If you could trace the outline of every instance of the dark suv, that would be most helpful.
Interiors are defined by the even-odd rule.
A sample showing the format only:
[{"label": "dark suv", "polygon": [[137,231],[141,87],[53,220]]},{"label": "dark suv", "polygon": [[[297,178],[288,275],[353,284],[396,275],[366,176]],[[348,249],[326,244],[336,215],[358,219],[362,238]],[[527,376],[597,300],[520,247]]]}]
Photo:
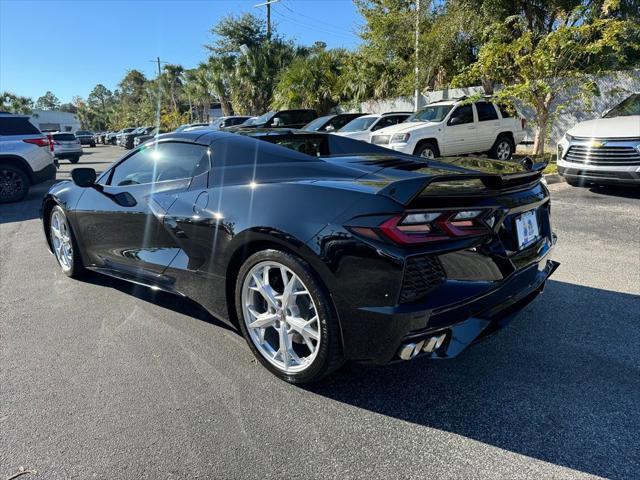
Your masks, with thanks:
[{"label": "dark suv", "polygon": [[88,145],[91,147],[95,147],[96,145],[96,140],[95,140],[93,132],[89,131],[79,130],[75,132],[75,137],[80,141],[82,145]]},{"label": "dark suv", "polygon": [[251,128],[276,128],[280,127],[297,128],[301,128],[313,120],[318,116],[316,111],[311,109],[295,109],[291,110],[270,111],[258,117],[251,125],[242,125],[242,127]]}]

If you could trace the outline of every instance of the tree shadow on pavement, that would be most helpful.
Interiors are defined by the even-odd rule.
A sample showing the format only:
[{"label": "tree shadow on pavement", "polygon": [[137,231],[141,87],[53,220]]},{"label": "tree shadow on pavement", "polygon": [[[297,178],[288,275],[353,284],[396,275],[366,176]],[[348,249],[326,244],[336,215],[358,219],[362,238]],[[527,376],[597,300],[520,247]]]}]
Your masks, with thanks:
[{"label": "tree shadow on pavement", "polygon": [[585,472],[610,478],[638,478],[640,463],[638,436],[640,429],[640,330],[639,326],[640,296],[585,287],[561,282],[549,281],[544,294],[528,307],[504,330],[473,347],[456,359],[438,362],[418,359],[382,367],[348,366],[322,383],[308,387],[309,391],[373,412],[460,435],[513,452]]}]

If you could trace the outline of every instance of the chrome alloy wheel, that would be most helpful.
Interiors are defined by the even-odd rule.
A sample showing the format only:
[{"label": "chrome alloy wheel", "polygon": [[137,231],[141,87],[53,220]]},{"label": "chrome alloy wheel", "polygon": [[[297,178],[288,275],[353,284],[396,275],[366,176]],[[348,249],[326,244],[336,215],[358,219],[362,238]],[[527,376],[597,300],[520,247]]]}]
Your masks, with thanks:
[{"label": "chrome alloy wheel", "polygon": [[503,140],[498,143],[496,150],[496,155],[499,160],[508,160],[511,156],[511,144],[507,140]]},{"label": "chrome alloy wheel", "polygon": [[56,208],[51,216],[50,227],[52,246],[57,259],[64,271],[69,271],[73,265],[73,249],[70,231],[65,216],[60,210]]},{"label": "chrome alloy wheel", "polygon": [[266,360],[285,373],[295,373],[303,371],[312,364],[318,353],[321,339],[320,323],[316,306],[308,289],[297,275],[289,268],[275,261],[265,261],[257,264],[248,272],[244,280],[242,290],[242,303],[244,322],[250,337],[255,347]]},{"label": "chrome alloy wheel", "polygon": [[430,159],[435,159],[435,154],[433,150],[429,147],[428,147],[421,151],[420,156],[420,157]]}]

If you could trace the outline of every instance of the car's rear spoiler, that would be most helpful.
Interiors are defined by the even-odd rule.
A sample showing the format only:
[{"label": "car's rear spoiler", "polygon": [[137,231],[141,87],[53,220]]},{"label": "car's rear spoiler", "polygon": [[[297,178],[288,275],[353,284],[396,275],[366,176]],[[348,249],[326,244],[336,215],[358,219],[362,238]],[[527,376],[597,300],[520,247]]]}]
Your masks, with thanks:
[{"label": "car's rear spoiler", "polygon": [[525,157],[520,163],[523,167],[522,171],[507,174],[475,172],[428,176],[396,181],[386,186],[376,193],[387,196],[404,205],[408,205],[417,197],[421,195],[428,196],[484,196],[494,194],[499,191],[529,184],[541,178],[543,170],[548,166],[548,161],[544,162],[534,163],[529,157]]}]

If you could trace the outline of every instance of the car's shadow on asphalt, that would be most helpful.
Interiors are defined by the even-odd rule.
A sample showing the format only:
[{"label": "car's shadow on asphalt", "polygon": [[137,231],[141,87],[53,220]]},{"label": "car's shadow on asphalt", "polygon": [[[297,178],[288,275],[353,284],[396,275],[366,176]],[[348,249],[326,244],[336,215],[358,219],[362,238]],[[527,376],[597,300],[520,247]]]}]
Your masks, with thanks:
[{"label": "car's shadow on asphalt", "polygon": [[311,392],[383,415],[453,433],[509,451],[592,474],[613,478],[629,478],[639,471],[638,436],[640,429],[640,330],[638,326],[640,297],[549,280],[545,293],[524,311],[504,330],[452,360],[437,362],[415,360],[383,367],[348,366],[325,381],[306,388]]},{"label": "car's shadow on asphalt", "polygon": [[236,332],[232,327],[212,315],[200,305],[188,298],[141,286],[123,280],[92,272],[87,272],[79,279],[85,282],[102,287],[109,287],[135,297],[139,299],[184,315],[192,317],[222,328]]},{"label": "car's shadow on asphalt", "polygon": [[11,203],[0,203],[0,224],[6,223],[19,222],[39,218],[42,200],[48,189],[56,182],[52,180],[31,187],[26,198],[22,201]]},{"label": "car's shadow on asphalt", "polygon": [[607,186],[602,185],[589,186],[590,192],[601,195],[612,196],[633,199],[640,199],[640,188],[636,187]]}]

